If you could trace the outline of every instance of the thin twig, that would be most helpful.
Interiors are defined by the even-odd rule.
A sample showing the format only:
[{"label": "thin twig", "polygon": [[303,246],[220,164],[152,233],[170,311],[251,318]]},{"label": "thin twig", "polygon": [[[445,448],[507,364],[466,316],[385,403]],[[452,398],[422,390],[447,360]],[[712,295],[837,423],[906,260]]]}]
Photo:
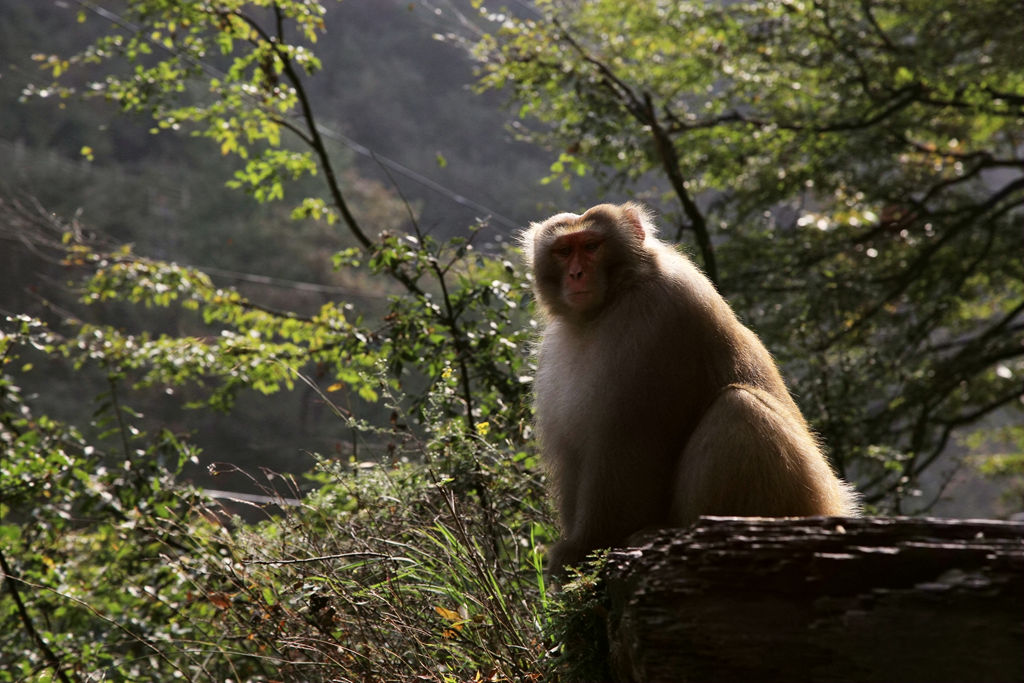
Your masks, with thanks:
[{"label": "thin twig", "polygon": [[243,560],[243,563],[249,565],[289,565],[310,563],[341,559],[391,559],[391,556],[385,554],[372,552],[350,552],[348,553],[342,553],[304,558],[288,559],[266,560]]},{"label": "thin twig", "polygon": [[56,677],[64,683],[72,683],[68,676],[64,673],[60,659],[36,629],[21,597],[13,576],[11,568],[8,564],[5,556],[0,548],[0,569],[13,598],[21,621],[30,637],[37,645],[54,670]]}]

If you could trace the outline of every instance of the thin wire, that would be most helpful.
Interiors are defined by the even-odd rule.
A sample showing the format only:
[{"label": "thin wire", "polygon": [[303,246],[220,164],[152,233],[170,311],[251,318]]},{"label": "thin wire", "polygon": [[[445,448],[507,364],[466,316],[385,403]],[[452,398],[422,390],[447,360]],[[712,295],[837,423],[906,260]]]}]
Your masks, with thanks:
[{"label": "thin wire", "polygon": [[[513,220],[479,202],[471,199],[390,158],[376,152],[370,148],[339,132],[317,123],[317,129],[322,136],[332,139],[343,144],[357,154],[367,157],[384,166],[398,174],[447,198],[454,203],[484,214],[494,221],[508,228],[515,229],[522,227],[522,223]],[[87,0],[74,0],[78,5],[119,26],[135,33],[140,33],[140,27],[129,21],[119,14]],[[184,59],[210,74],[222,79],[227,73],[208,63],[158,42],[149,41],[159,48]]]},{"label": "thin wire", "polygon": [[344,144],[355,152],[368,157],[391,170],[419,184],[443,195],[455,203],[489,215],[494,221],[509,228],[516,229],[521,228],[522,224],[514,221],[476,201],[468,198],[413,170],[396,161],[382,155],[346,136],[333,130],[327,129],[322,124],[317,124],[318,129],[322,135],[336,140]]},{"label": "thin wire", "polygon": [[327,285],[236,271],[208,266],[194,265],[189,265],[189,267],[207,274],[230,278],[256,284],[290,290],[332,294],[340,294],[368,298],[388,298],[388,294],[364,291],[358,288],[333,285]]}]

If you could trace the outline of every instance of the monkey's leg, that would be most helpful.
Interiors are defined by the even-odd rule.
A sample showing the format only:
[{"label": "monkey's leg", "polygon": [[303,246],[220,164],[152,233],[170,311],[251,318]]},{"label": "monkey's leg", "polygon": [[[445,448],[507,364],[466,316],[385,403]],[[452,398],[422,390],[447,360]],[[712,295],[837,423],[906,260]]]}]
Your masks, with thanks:
[{"label": "monkey's leg", "polygon": [[633,449],[621,444],[605,443],[608,450],[595,456],[618,456],[605,459],[594,457],[586,465],[578,467],[572,477],[564,476],[560,483],[562,510],[562,539],[549,550],[549,568],[556,576],[565,564],[578,564],[595,549],[620,546],[637,530],[665,526],[671,498],[671,468],[657,462],[644,462],[645,448]]},{"label": "monkey's leg", "polygon": [[795,416],[787,406],[766,391],[748,385],[730,385],[717,398],[702,419],[686,446],[677,470],[672,511],[673,524],[688,525],[702,515],[745,516],[786,516],[851,515],[857,513],[856,496],[850,488],[836,477],[802,418]]},{"label": "monkey's leg", "polygon": [[558,483],[561,537],[548,551],[548,570],[553,576],[560,577],[564,572],[565,566],[581,563],[593,549],[610,544],[601,535],[611,527],[611,511],[607,509],[605,501],[614,501],[615,497],[601,487],[601,480],[591,468],[577,467],[573,477],[563,471],[563,479]]}]

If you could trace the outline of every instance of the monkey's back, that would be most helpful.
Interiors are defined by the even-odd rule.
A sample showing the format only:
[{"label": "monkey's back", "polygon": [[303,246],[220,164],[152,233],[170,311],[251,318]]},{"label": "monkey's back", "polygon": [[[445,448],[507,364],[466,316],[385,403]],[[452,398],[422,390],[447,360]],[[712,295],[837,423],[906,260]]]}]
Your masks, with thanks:
[{"label": "monkey's back", "polygon": [[569,425],[576,436],[612,431],[639,439],[638,431],[650,435],[661,443],[679,445],[718,392],[733,384],[749,384],[762,388],[788,404],[793,404],[774,362],[760,340],[741,323],[707,278],[687,259],[659,241],[654,273],[618,293],[598,317],[581,325],[554,319],[546,326],[539,349],[536,394],[537,424],[543,438],[546,423]]}]

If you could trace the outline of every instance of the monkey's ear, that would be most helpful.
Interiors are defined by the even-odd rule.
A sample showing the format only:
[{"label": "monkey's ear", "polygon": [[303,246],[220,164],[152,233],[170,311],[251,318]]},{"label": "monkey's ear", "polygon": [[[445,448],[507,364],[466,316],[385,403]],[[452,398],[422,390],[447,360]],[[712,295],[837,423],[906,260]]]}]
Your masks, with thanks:
[{"label": "monkey's ear", "polygon": [[577,214],[565,212],[555,215],[540,223],[531,223],[529,227],[521,232],[518,237],[519,244],[523,251],[524,260],[527,265],[532,267],[537,258],[539,252],[544,250],[551,241],[556,238],[561,228],[574,222],[581,218]]},{"label": "monkey's ear", "polygon": [[654,230],[649,213],[644,207],[637,203],[629,202],[620,207],[625,218],[635,237],[642,243],[648,234],[653,236]]}]

